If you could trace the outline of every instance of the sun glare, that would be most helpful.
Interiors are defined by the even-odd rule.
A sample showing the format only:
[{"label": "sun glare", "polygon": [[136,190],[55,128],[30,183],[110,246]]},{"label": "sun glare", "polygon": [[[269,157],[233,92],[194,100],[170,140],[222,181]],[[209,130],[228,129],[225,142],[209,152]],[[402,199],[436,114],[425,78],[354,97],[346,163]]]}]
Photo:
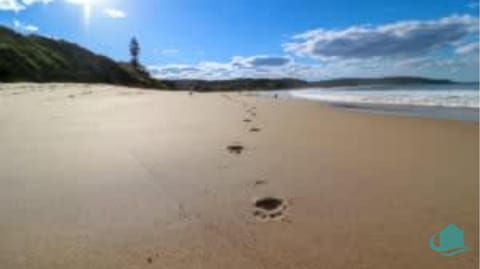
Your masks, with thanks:
[{"label": "sun glare", "polygon": [[104,6],[107,2],[111,2],[108,0],[66,0],[70,3],[75,4],[81,7],[82,9],[83,15],[83,19],[85,26],[89,27],[92,16],[94,8],[100,8]]},{"label": "sun glare", "polygon": [[90,23],[93,5],[96,3],[97,4],[102,0],[69,0],[72,2],[82,6],[83,10],[83,17],[84,23],[88,26]]},{"label": "sun glare", "polygon": [[83,5],[84,12],[83,10],[84,14],[84,21],[87,26],[89,25],[91,16],[91,3],[90,5],[89,1],[85,1],[87,2]]}]

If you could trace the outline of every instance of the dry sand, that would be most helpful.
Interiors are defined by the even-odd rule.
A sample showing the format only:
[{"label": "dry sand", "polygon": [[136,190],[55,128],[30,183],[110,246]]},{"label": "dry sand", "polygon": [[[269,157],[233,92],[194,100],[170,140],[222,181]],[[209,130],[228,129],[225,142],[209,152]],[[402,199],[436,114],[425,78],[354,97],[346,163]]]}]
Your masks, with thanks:
[{"label": "dry sand", "polygon": [[[479,188],[478,123],[432,120],[348,112],[331,108],[315,102],[278,100],[245,96],[235,93],[194,94],[150,91],[97,85],[51,84],[2,84],[0,88],[0,268],[230,268],[478,268],[478,198]],[[429,249],[429,238],[452,222],[465,231],[465,243],[474,250],[452,257],[443,257]],[[254,209],[255,198],[270,197],[285,199],[273,211],[272,218],[263,210]],[[267,208],[277,206],[274,201],[261,201],[259,205]]]}]

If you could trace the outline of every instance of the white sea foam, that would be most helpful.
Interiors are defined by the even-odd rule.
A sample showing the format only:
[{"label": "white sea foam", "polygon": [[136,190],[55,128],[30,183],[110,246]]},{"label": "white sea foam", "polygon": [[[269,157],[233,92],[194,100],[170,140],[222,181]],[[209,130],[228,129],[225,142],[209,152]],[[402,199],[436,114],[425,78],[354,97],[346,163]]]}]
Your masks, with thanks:
[{"label": "white sea foam", "polygon": [[453,84],[451,85],[438,85],[404,86],[387,86],[345,88],[294,90],[289,92],[291,96],[301,98],[336,103],[350,103],[371,104],[394,105],[432,106],[437,107],[479,108],[480,106],[478,85],[472,84]]}]

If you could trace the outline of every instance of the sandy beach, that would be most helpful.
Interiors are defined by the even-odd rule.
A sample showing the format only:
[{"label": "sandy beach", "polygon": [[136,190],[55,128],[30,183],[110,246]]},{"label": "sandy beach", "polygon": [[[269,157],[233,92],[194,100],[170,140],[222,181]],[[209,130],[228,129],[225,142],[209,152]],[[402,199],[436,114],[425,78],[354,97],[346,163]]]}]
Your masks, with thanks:
[{"label": "sandy beach", "polygon": [[[68,84],[0,84],[0,268],[50,269],[55,268],[277,268],[399,268],[479,268],[479,186],[478,123],[359,113],[333,108],[318,102],[267,98],[235,93],[199,93],[153,91],[102,85]],[[452,222],[465,232],[465,244],[473,250],[452,257],[444,257],[429,248],[430,237]],[[281,199],[269,210],[270,203],[260,204],[258,199],[270,197]]]}]

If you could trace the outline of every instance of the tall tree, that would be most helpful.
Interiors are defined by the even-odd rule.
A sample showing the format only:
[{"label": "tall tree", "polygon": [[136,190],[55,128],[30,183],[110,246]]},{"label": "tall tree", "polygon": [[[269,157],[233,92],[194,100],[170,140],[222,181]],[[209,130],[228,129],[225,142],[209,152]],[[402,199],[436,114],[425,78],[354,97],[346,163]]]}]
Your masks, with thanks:
[{"label": "tall tree", "polygon": [[134,68],[137,69],[139,68],[139,62],[138,58],[140,53],[140,47],[138,42],[136,38],[134,37],[133,37],[130,42],[130,47],[131,63]]}]

